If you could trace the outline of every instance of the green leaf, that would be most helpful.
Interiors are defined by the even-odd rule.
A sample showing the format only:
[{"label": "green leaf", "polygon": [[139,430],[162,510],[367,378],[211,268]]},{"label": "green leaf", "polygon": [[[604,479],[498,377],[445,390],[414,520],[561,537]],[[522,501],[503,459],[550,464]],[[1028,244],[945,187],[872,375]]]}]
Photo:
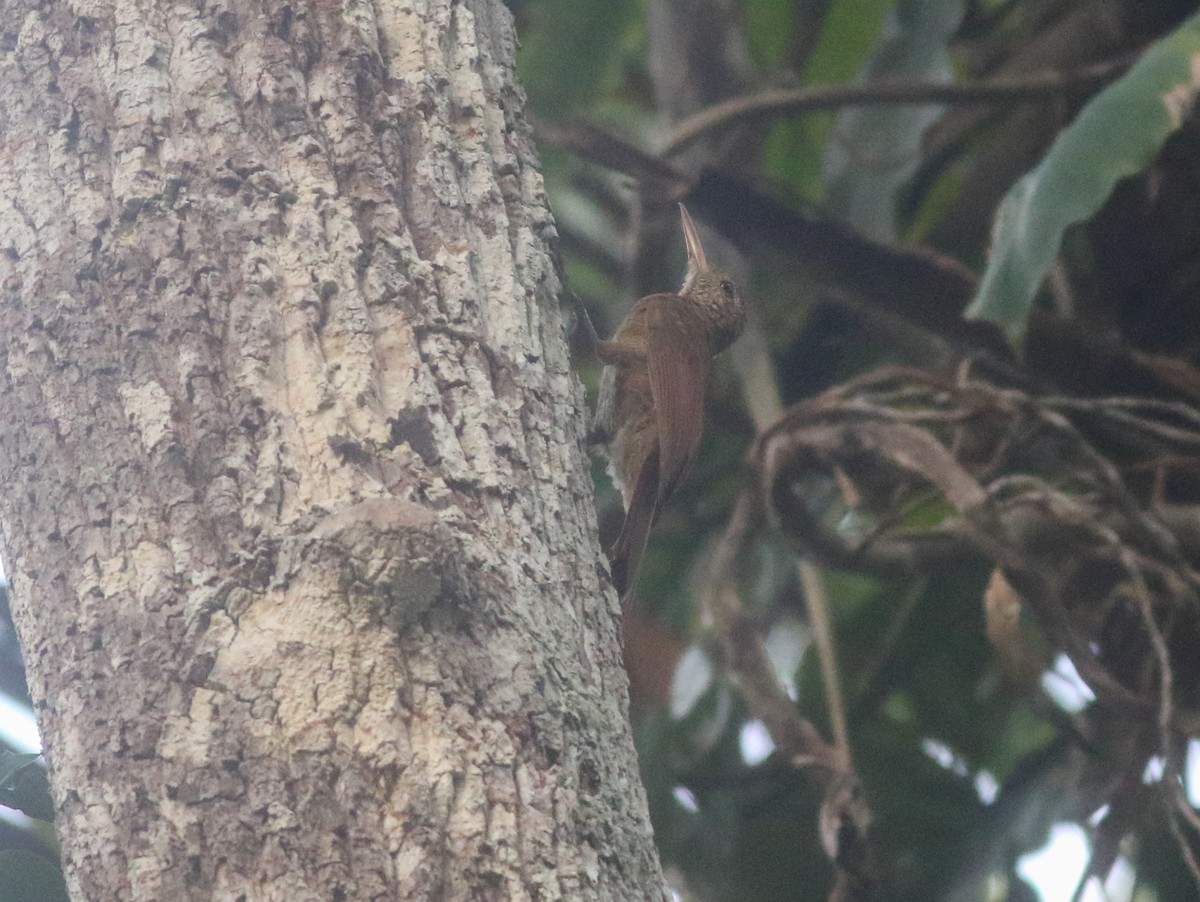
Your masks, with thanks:
[{"label": "green leaf", "polygon": [[[882,108],[854,107],[841,111],[828,143],[824,164],[830,206],[860,231],[882,242],[895,239],[895,196],[909,179],[921,161],[923,133],[941,112],[937,104],[923,104]],[[920,79],[948,82],[952,75],[948,44],[963,17],[963,0],[899,0],[887,19],[881,36],[860,74],[860,79]]]},{"label": "green leaf", "polygon": [[16,753],[6,750],[0,750],[0,789],[11,788],[15,775],[40,757],[40,753]]},{"label": "green leaf", "polygon": [[550,2],[530,4],[518,59],[518,71],[529,96],[531,109],[552,120],[576,115],[603,96],[619,92],[626,76],[625,65],[641,49],[642,29],[639,6],[631,0],[610,0],[610,2],[589,4]]},{"label": "green leaf", "polygon": [[4,902],[70,902],[61,870],[56,863],[42,856],[23,850],[0,850],[0,899]]},{"label": "green leaf", "polygon": [[793,3],[776,0],[747,0],[743,5],[746,22],[746,34],[751,53],[760,68],[767,69],[777,66],[786,47],[795,11]]},{"label": "green leaf", "polygon": [[[807,84],[834,84],[851,80],[864,65],[876,42],[895,0],[840,0],[831,4],[822,21],[818,42],[801,77],[801,82]],[[825,192],[821,163],[836,119],[831,111],[795,118],[783,118],[776,123],[765,148],[763,166],[770,179],[788,187],[811,203],[823,203]]]},{"label": "green leaf", "polygon": [[1179,129],[1200,84],[1200,14],[1196,14],[1147,52],[1126,75],[1093,98],[1069,127],[1059,135],[1040,164],[1011,187],[997,214],[989,260],[977,294],[966,312],[967,317],[987,319],[999,324],[1014,344],[1021,343],[1029,311],[1046,273],[1057,256],[1065,228],[1092,215],[1106,200],[1119,180],[1146,169],[1169,136]]},{"label": "green leaf", "polygon": [[833,4],[824,20],[819,41],[802,79],[806,83],[816,84],[837,83],[852,79],[870,53],[880,34],[885,20],[895,4],[893,0],[853,0],[853,2],[838,2]]},{"label": "green leaf", "polygon": [[0,805],[16,809],[33,818],[50,821],[54,819],[54,808],[45,771],[36,761],[41,757],[37,752],[20,754],[4,751],[0,755]]}]

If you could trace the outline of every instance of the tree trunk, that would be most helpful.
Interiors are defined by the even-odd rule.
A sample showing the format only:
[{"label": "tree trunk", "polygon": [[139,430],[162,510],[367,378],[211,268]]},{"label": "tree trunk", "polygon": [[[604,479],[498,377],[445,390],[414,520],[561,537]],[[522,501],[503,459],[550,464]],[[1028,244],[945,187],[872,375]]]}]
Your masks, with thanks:
[{"label": "tree trunk", "polygon": [[0,352],[3,356],[0,521],[15,613],[52,775],[67,881],[74,898],[91,900],[644,899],[664,894],[627,722],[616,600],[602,576],[582,436],[581,391],[569,370],[548,239],[554,234],[512,70],[515,39],[507,10],[488,0],[364,4],[234,0],[225,5],[4,2],[0,79]]}]

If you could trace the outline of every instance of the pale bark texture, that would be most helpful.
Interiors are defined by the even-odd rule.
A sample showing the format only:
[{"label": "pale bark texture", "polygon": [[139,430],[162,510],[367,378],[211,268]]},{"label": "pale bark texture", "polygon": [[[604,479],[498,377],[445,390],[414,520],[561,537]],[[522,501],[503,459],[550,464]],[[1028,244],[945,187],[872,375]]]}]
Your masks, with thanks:
[{"label": "pale bark texture", "polygon": [[512,70],[515,40],[508,11],[492,0],[180,3],[4,0],[0,5],[0,521],[17,622],[51,769],[68,885],[76,900],[646,899],[664,895],[627,723],[616,600],[603,575],[582,438],[581,392],[569,368],[548,241],[554,234]]}]

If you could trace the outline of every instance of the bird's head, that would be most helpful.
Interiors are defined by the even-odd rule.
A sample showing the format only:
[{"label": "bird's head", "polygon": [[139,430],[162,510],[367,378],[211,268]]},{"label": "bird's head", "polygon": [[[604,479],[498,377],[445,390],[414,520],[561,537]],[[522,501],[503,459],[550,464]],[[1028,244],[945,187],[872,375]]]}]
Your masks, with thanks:
[{"label": "bird's head", "polygon": [[744,325],[745,313],[744,304],[733,282],[725,274],[710,268],[693,220],[684,206],[679,204],[688,262],[687,274],[679,293],[702,307],[711,319],[713,347],[714,352],[721,350],[738,337]]}]

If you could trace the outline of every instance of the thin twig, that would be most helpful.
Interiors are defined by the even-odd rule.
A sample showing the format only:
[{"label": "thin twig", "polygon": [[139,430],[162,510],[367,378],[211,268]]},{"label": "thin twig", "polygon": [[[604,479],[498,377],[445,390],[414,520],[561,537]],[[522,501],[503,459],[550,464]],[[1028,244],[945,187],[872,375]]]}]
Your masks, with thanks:
[{"label": "thin twig", "polygon": [[1135,532],[1135,536],[1148,544],[1178,573],[1182,575],[1189,590],[1190,600],[1195,600],[1199,579],[1182,556],[1176,539],[1161,522],[1147,513],[1122,479],[1115,465],[1089,442],[1075,425],[1063,415],[1045,409],[1030,398],[1026,406],[1036,419],[1059,432],[1069,436],[1080,454],[1091,466],[1091,470],[1099,479],[1101,486],[1120,509]]},{"label": "thin twig", "polygon": [[781,758],[797,769],[804,769],[823,787],[824,795],[818,819],[818,828],[824,850],[842,874],[839,885],[849,888],[844,898],[871,899],[877,897],[874,864],[868,840],[871,811],[863,795],[861,781],[849,764],[848,743],[838,748],[831,747],[787,695],[765,651],[754,624],[745,612],[731,579],[732,565],[761,514],[755,493],[751,489],[742,493],[712,556],[710,588],[705,597],[722,645],[724,662],[731,682],[738,688],[751,713],[766,725]]},{"label": "thin twig", "polygon": [[725,645],[725,657],[730,676],[739,689],[752,713],[765,724],[782,756],[795,767],[801,768],[814,766],[831,774],[845,772],[835,751],[824,740],[813,724],[803,717],[784,690],[731,583],[731,571],[755,519],[755,506],[752,492],[745,492],[737,502],[711,558],[711,588],[707,595],[707,607],[715,623],[717,633]]},{"label": "thin twig", "polygon": [[1166,765],[1166,777],[1171,780],[1179,769],[1172,750],[1175,746],[1172,733],[1172,724],[1174,717],[1173,690],[1174,678],[1166,641],[1154,617],[1153,604],[1149,587],[1133,554],[1121,545],[1119,537],[1113,535],[1112,540],[1116,542],[1121,561],[1130,574],[1139,611],[1157,661],[1159,670],[1159,699],[1158,722],[1162,752]]},{"label": "thin twig", "polygon": [[1107,411],[1111,409],[1144,410],[1175,416],[1200,426],[1200,411],[1185,403],[1158,399],[1129,396],[1113,396],[1097,398],[1076,398],[1064,396],[1044,396],[1039,400],[1048,407],[1062,407],[1081,410]]},{"label": "thin twig", "polygon": [[1200,888],[1200,865],[1181,827],[1175,807],[1170,807],[1168,820],[1170,829],[1180,849],[1181,854],[1197,888]]},{"label": "thin twig", "polygon": [[833,633],[828,610],[828,600],[819,570],[811,561],[801,559],[797,567],[811,624],[827,699],[827,705],[835,750],[839,766],[848,772],[852,766],[852,759],[844,701],[838,669]]},{"label": "thin twig", "polygon": [[1196,832],[1200,834],[1200,817],[1187,798],[1182,782],[1175,780],[1172,784],[1172,791],[1175,798],[1176,807],[1186,823]]},{"label": "thin twig", "polygon": [[707,134],[748,118],[787,115],[859,105],[876,105],[926,103],[958,104],[1005,103],[1042,100],[1068,92],[1085,91],[1102,85],[1128,68],[1132,60],[1127,56],[1067,72],[1045,72],[1023,78],[1008,78],[966,83],[901,80],[769,90],[724,101],[697,112],[678,123],[663,155],[673,155]]},{"label": "thin twig", "polygon": [[1194,429],[1188,429],[1148,419],[1130,411],[1140,409],[1161,414],[1174,416],[1200,427],[1200,413],[1183,403],[1165,402],[1148,399],[1122,398],[1078,399],[1058,398],[1042,398],[1038,401],[1047,408],[1103,415],[1115,422],[1133,427],[1143,432],[1184,447],[1200,447],[1200,434]]},{"label": "thin twig", "polygon": [[1173,698],[1173,673],[1166,641],[1154,617],[1149,588],[1142,573],[1130,553],[1123,553],[1122,558],[1132,577],[1139,610],[1159,666],[1160,705],[1158,723],[1164,766],[1163,782],[1167,788],[1166,801],[1171,832],[1198,889],[1200,889],[1200,865],[1195,856],[1191,844],[1180,823],[1180,814],[1185,808],[1190,813],[1189,824],[1195,819],[1195,813],[1182,797],[1181,782],[1182,768],[1178,759],[1178,744],[1175,740],[1172,728],[1175,717]]},{"label": "thin twig", "polygon": [[[818,570],[811,562],[800,558],[796,565],[798,578],[803,588],[806,608],[817,652],[838,765],[845,771],[851,771],[853,757],[849,740],[844,700],[828,601]],[[745,365],[739,368],[743,373],[751,370],[764,375],[768,385],[760,386],[755,399],[746,398],[753,415],[756,429],[761,435],[778,421],[783,412],[781,396],[767,349],[764,335],[763,340],[752,345],[755,354],[761,355],[755,366]],[[761,331],[761,320],[752,320],[753,326]]]},{"label": "thin twig", "polygon": [[535,135],[539,141],[565,148],[588,160],[637,179],[641,183],[656,186],[669,196],[681,194],[691,185],[692,178],[669,163],[595,124],[581,120],[564,123],[535,120],[534,125]]}]

